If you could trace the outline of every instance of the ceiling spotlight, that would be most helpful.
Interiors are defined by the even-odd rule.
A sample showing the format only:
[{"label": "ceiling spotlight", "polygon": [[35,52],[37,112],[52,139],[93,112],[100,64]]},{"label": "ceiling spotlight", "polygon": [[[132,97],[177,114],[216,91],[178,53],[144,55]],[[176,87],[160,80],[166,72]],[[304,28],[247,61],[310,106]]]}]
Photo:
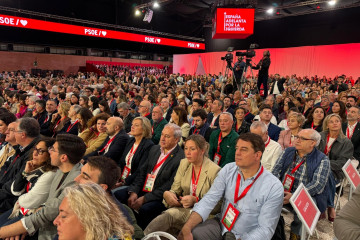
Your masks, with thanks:
[{"label": "ceiling spotlight", "polygon": [[135,15],[138,16],[141,14],[140,10],[138,9],[135,10]]},{"label": "ceiling spotlight", "polygon": [[159,8],[160,6],[158,2],[156,0],[153,4],[154,9],[155,8]]},{"label": "ceiling spotlight", "polygon": [[274,12],[274,8],[271,8],[266,11],[268,14],[272,14]]},{"label": "ceiling spotlight", "polygon": [[334,6],[336,3],[336,1],[334,0],[332,0],[327,3],[331,6]]}]

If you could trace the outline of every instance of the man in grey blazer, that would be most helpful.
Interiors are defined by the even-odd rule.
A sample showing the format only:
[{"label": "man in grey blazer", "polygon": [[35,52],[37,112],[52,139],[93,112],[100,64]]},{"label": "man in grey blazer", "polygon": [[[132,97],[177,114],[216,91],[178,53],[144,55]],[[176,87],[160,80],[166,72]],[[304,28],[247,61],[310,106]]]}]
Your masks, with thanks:
[{"label": "man in grey blazer", "polygon": [[79,175],[82,165],[80,161],[85,153],[86,147],[82,139],[77,136],[69,134],[61,134],[57,135],[55,144],[48,149],[51,160],[51,165],[59,167],[51,184],[50,190],[48,198],[43,207],[39,208],[37,212],[29,216],[25,217],[19,221],[7,226],[0,228],[0,239],[4,238],[28,234],[32,237],[28,239],[50,240],[54,237],[57,231],[55,226],[53,225],[53,221],[57,216],[59,212],[59,206],[64,197],[63,190],[67,187],[75,183],[73,179]]}]

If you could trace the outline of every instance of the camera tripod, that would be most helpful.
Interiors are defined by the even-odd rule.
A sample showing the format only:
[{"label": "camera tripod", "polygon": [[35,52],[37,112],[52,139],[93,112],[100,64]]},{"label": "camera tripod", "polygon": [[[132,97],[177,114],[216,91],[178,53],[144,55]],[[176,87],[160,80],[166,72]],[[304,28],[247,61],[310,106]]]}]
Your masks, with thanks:
[{"label": "camera tripod", "polygon": [[229,71],[232,71],[233,73],[234,79],[235,77],[232,65],[231,66],[231,62],[227,61],[227,63],[224,76],[221,87],[221,94],[223,94],[225,85],[226,85],[228,79]]},{"label": "camera tripod", "polygon": [[[246,58],[244,70],[243,70],[240,81],[239,81],[236,79],[237,88],[240,92],[241,95],[243,95],[243,84],[246,83],[246,75],[248,71],[248,69],[250,69],[249,72],[251,74],[251,78],[254,79],[254,76],[251,65],[252,59],[250,58]],[[258,93],[258,90],[256,86],[255,89],[255,94]]]}]

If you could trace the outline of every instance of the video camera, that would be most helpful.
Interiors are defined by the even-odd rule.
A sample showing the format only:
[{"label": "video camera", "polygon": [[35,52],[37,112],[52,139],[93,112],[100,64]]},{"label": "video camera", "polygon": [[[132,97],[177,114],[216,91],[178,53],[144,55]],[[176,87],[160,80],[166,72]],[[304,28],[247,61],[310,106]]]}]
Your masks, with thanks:
[{"label": "video camera", "polygon": [[232,51],[233,53],[234,47],[228,47],[227,51],[228,53],[223,57],[221,57],[221,61],[222,60],[227,62],[227,66],[228,68],[232,68],[233,56]]},{"label": "video camera", "polygon": [[240,52],[236,52],[236,56],[243,56],[247,58],[245,59],[249,59],[249,60],[255,56],[256,54],[254,49],[258,48],[260,46],[257,44],[251,44],[249,48],[249,49],[244,52],[238,51]]}]

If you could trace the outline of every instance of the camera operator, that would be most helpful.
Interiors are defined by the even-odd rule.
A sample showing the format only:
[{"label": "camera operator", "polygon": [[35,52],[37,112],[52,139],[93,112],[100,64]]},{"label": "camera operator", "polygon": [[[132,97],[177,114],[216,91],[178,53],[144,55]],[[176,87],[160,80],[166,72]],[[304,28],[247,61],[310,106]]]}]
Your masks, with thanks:
[{"label": "camera operator", "polygon": [[259,70],[258,75],[258,80],[257,85],[259,93],[260,93],[260,88],[262,83],[264,87],[264,98],[266,98],[268,94],[268,72],[271,61],[270,60],[270,53],[267,49],[263,54],[263,58],[260,61],[255,67],[253,65],[252,67],[253,69],[258,70]]},{"label": "camera operator", "polygon": [[238,60],[234,65],[233,69],[234,73],[234,88],[237,89],[237,84],[240,83],[242,75],[246,65],[244,61],[243,60],[244,57],[239,55]]}]

